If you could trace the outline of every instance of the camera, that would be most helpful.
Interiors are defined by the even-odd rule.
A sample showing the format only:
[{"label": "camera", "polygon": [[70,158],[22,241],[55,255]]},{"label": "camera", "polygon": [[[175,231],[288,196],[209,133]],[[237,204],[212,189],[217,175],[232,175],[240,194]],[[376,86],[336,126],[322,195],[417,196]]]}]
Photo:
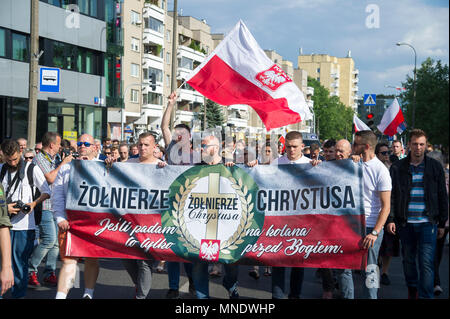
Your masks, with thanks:
[{"label": "camera", "polygon": [[12,207],[15,208],[17,208],[21,210],[22,212],[26,214],[30,212],[31,211],[31,207],[28,205],[24,204],[21,200],[17,200],[16,204]]},{"label": "camera", "polygon": [[81,155],[77,152],[72,152],[72,155],[75,159],[79,157]]},{"label": "camera", "polygon": [[63,153],[65,157],[69,156],[71,153],[70,149],[63,149],[62,152]]}]

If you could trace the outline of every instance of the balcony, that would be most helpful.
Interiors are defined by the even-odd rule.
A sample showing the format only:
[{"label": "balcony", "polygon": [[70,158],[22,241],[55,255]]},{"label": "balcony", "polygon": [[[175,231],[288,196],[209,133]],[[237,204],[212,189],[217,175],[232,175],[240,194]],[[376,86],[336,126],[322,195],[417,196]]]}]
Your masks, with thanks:
[{"label": "balcony", "polygon": [[144,8],[143,17],[145,18],[152,17],[164,22],[165,14],[164,9],[160,8],[157,3],[157,1],[146,1]]},{"label": "balcony", "polygon": [[244,112],[248,112],[248,107],[247,105],[239,104],[233,104],[235,105],[230,105],[228,108],[228,110],[234,110]]},{"label": "balcony", "polygon": [[194,61],[201,62],[199,63],[203,62],[206,56],[206,55],[200,52],[186,46],[182,45],[181,44],[178,48],[178,52],[177,56],[180,58],[183,56]]},{"label": "balcony", "polygon": [[314,95],[314,88],[312,87],[307,87],[306,90],[306,94],[307,96],[311,96]]},{"label": "balcony", "polygon": [[145,28],[143,32],[143,38],[142,42],[145,44],[157,44],[163,46],[164,46],[164,34],[149,28]]},{"label": "balcony", "polygon": [[354,86],[352,89],[353,92],[357,92],[359,90],[358,86]]},{"label": "balcony", "polygon": [[227,124],[231,124],[235,126],[233,127],[240,127],[244,128],[248,126],[248,121],[249,120],[235,117],[228,117]]},{"label": "balcony", "polygon": [[357,84],[359,82],[359,78],[357,76],[356,78],[352,79],[352,83],[355,84]]},{"label": "balcony", "polygon": [[340,77],[340,76],[339,72],[333,72],[329,75],[334,79],[339,79]]},{"label": "balcony", "polygon": [[337,90],[332,92],[331,91],[330,96],[338,96],[339,98],[339,90]]},{"label": "balcony", "polygon": [[354,75],[358,75],[359,74],[359,70],[358,69],[354,69],[356,70],[352,71],[353,76]]},{"label": "balcony", "polygon": [[191,123],[195,118],[195,113],[191,111],[189,111],[177,110],[176,113],[175,120],[176,124],[181,123]]},{"label": "balcony", "polygon": [[180,93],[179,100],[183,100],[188,101],[194,103],[199,103],[204,104],[204,96],[199,93],[199,92],[191,90],[185,89],[180,89]]},{"label": "balcony", "polygon": [[335,83],[334,81],[331,85],[332,88],[339,88],[339,83],[337,80]]},{"label": "balcony", "polygon": [[307,100],[306,102],[309,108],[313,108],[314,106],[314,101],[312,100]]},{"label": "balcony", "polygon": [[142,111],[145,112],[145,116],[148,117],[162,118],[163,114],[163,107],[162,105],[154,104],[144,104],[142,107]]}]

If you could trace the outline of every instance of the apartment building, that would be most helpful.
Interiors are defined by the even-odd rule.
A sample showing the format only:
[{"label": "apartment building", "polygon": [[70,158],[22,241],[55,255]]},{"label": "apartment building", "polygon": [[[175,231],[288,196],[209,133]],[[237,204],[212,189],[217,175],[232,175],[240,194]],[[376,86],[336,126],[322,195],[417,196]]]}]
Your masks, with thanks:
[{"label": "apartment building", "polygon": [[328,55],[329,54],[316,54],[304,55],[300,48],[300,54],[298,57],[298,67],[307,71],[309,76],[318,80],[323,86],[329,90],[331,96],[338,96],[341,102],[347,106],[356,109],[357,107],[357,97],[359,76],[359,70],[355,68],[355,64],[350,51],[348,53],[346,57],[340,58]]},{"label": "apartment building", "polygon": [[[106,118],[104,109],[99,102],[106,94],[105,70],[103,61],[106,50],[105,0],[87,1],[71,1],[71,5],[76,5],[76,10],[59,1],[41,0],[39,4],[39,51],[42,53],[39,58],[39,68],[46,67],[58,68],[60,72],[59,92],[49,93],[38,91],[36,140],[40,140],[46,131],[55,131],[64,136],[73,138],[87,132],[97,138],[101,137],[106,126]],[[29,0],[2,0],[0,14],[0,84],[0,139],[27,137],[29,65],[30,58],[40,52],[30,52],[30,22],[31,8]]]}]

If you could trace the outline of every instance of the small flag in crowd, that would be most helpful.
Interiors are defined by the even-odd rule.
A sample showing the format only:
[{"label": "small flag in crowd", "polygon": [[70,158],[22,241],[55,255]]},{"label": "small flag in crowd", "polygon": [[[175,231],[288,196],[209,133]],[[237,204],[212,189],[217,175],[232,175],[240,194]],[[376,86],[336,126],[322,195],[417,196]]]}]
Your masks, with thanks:
[{"label": "small flag in crowd", "polygon": [[367,130],[372,130],[361,120],[360,120],[356,114],[354,114],[353,119],[354,128],[355,132]]},{"label": "small flag in crowd", "polygon": [[221,105],[245,104],[251,106],[257,113],[268,130],[300,122],[300,121],[312,119],[312,115],[306,102],[303,94],[288,75],[276,64],[267,57],[241,19],[233,29],[221,42],[213,52],[187,77],[186,82],[203,95]]},{"label": "small flag in crowd", "polygon": [[284,153],[285,149],[285,138],[287,133],[287,129],[286,128],[281,136],[280,135],[279,142],[282,146],[283,145],[282,153]]},{"label": "small flag in crowd", "polygon": [[400,106],[396,97],[394,100],[384,113],[382,119],[380,123],[377,127],[384,135],[392,136],[397,133],[401,134],[406,128],[406,123],[403,116]]}]

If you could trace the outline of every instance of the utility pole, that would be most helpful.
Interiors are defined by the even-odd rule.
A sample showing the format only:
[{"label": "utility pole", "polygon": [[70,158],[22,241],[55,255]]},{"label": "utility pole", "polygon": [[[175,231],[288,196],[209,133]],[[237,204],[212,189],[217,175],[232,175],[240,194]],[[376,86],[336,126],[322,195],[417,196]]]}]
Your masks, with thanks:
[{"label": "utility pole", "polygon": [[29,97],[28,120],[28,133],[27,138],[29,147],[33,147],[36,143],[37,114],[37,97],[38,75],[39,47],[39,0],[31,0],[30,21],[30,50],[29,73]]},{"label": "utility pole", "polygon": [[[177,87],[177,44],[178,40],[177,27],[177,0],[174,0],[173,16],[172,39],[172,57],[171,76],[172,74],[171,83],[171,92],[172,92],[176,91]],[[170,118],[170,129],[173,129],[174,125],[175,116],[177,107],[175,102],[175,106],[173,108]]]}]

